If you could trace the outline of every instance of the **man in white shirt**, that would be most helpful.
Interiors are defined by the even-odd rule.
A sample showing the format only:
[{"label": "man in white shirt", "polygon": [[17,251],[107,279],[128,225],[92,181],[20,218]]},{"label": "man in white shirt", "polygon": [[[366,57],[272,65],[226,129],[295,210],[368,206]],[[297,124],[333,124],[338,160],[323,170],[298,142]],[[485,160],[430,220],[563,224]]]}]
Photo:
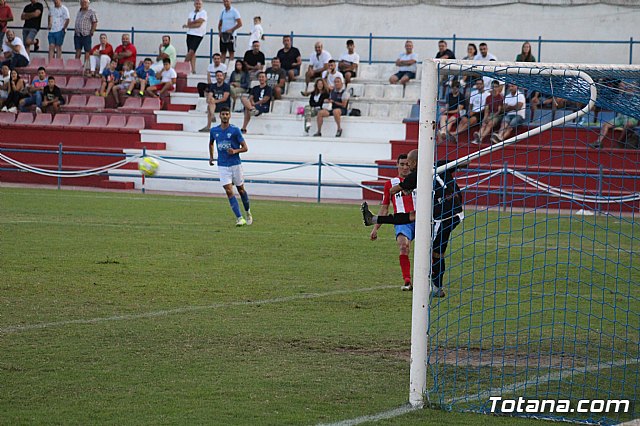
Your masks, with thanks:
[{"label": "man in white shirt", "polygon": [[2,51],[5,59],[2,63],[2,65],[8,65],[10,69],[28,66],[30,59],[22,40],[18,37],[16,37],[13,30],[7,30],[2,47]]},{"label": "man in white shirt", "polygon": [[194,10],[189,14],[187,22],[182,27],[187,29],[187,54],[185,57],[185,62],[190,62],[192,74],[196,74],[196,52],[206,32],[206,24],[208,17],[206,11],[202,9],[203,5],[202,0],[194,0]]},{"label": "man in white shirt", "polygon": [[462,117],[460,122],[456,129],[456,131],[453,135],[454,139],[457,139],[457,136],[476,125],[482,123],[483,119],[483,114],[487,99],[491,92],[485,89],[484,80],[481,78],[477,78],[475,82],[475,88],[471,91],[469,99],[469,110],[466,116]]},{"label": "man in white shirt", "polygon": [[517,127],[525,122],[526,101],[525,96],[518,91],[518,87],[514,84],[508,84],[506,93],[504,99],[504,111],[505,115],[499,132],[492,135],[491,140],[494,143],[500,142],[511,137]]},{"label": "man in white shirt", "polygon": [[231,0],[223,0],[224,9],[221,12],[218,24],[219,40],[219,46],[221,54],[221,59],[223,63],[226,62],[226,57],[228,51],[229,53],[229,60],[233,62],[235,51],[235,41],[237,34],[237,30],[242,27],[242,20],[239,11],[231,6]]},{"label": "man in white shirt", "polygon": [[174,68],[171,67],[171,63],[170,59],[166,58],[163,61],[163,69],[155,76],[160,79],[160,83],[152,86],[147,87],[146,91],[149,96],[155,97],[159,97],[167,92],[175,90],[175,86],[177,79],[177,74]]},{"label": "man in white shirt", "polygon": [[54,0],[54,8],[50,9],[49,13],[48,22],[49,32],[48,36],[49,46],[49,61],[55,57],[62,58],[62,47],[68,25],[70,21],[70,15],[67,7],[62,4],[61,0]]},{"label": "man in white shirt", "polygon": [[339,71],[343,74],[345,78],[345,82],[347,85],[350,83],[351,79],[356,77],[360,60],[360,56],[355,51],[355,45],[353,40],[348,40],[346,43],[347,51],[340,56],[338,66]]},{"label": "man in white shirt", "polygon": [[412,41],[408,40],[405,43],[405,52],[399,55],[399,56],[395,63],[398,68],[398,72],[389,78],[389,82],[392,84],[400,84],[405,85],[412,79],[416,78],[418,56],[413,51],[413,45]]},{"label": "man in white shirt", "polygon": [[326,85],[329,91],[333,90],[335,86],[334,80],[339,77],[344,82],[344,78],[343,74],[336,69],[336,64],[335,60],[331,59],[328,63],[328,69],[322,72],[322,79],[325,80]]},{"label": "man in white shirt", "polygon": [[484,62],[493,61],[497,61],[497,57],[493,54],[489,53],[487,44],[483,42],[479,44],[479,50],[480,52],[475,56],[474,60],[477,61],[486,61]]},{"label": "man in white shirt", "polygon": [[332,59],[331,55],[328,51],[324,50],[322,42],[316,42],[314,46],[314,53],[311,54],[310,59],[310,63],[308,67],[307,71],[305,75],[305,81],[307,84],[312,81],[322,76],[323,72],[328,69],[328,62]]}]

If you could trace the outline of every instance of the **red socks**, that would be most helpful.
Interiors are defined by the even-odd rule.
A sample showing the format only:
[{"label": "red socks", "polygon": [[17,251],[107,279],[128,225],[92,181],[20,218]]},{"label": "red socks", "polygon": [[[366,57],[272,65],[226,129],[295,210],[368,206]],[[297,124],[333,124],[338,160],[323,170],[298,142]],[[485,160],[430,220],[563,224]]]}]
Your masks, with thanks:
[{"label": "red socks", "polygon": [[402,273],[403,278],[405,282],[411,282],[411,268],[410,261],[408,255],[399,255],[399,261]]}]

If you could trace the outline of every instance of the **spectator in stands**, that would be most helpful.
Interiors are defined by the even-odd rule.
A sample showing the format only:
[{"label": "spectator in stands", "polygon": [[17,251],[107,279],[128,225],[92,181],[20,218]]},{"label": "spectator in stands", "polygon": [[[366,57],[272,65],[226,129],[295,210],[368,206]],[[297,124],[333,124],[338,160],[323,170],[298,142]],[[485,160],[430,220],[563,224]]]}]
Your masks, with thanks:
[{"label": "spectator in stands", "polygon": [[242,27],[242,20],[240,14],[237,9],[231,6],[231,0],[223,0],[224,7],[220,15],[218,26],[220,51],[222,55],[222,62],[226,62],[227,51],[229,54],[229,60],[233,62],[235,51],[235,41],[237,34],[237,30]]},{"label": "spectator in stands", "polygon": [[55,83],[55,79],[52,75],[48,79],[48,85],[43,89],[42,112],[50,113],[54,115],[58,113],[60,107],[64,102],[62,94],[60,89]]},{"label": "spectator in stands", "polygon": [[300,51],[292,45],[291,37],[286,34],[283,38],[283,48],[277,52],[277,56],[280,60],[281,66],[286,72],[288,77],[288,81],[295,81],[296,77],[300,74],[300,69],[302,61]]},{"label": "spectator in stands", "polygon": [[108,41],[107,35],[103,33],[99,36],[100,43],[94,46],[90,51],[89,61],[90,67],[88,70],[89,75],[93,77],[100,76],[105,69],[106,69],[113,58],[114,52],[112,45]]},{"label": "spectator in stands", "polygon": [[440,114],[440,129],[438,133],[438,140],[443,142],[446,138],[446,135],[452,133],[454,126],[457,126],[465,110],[465,97],[460,91],[460,84],[458,80],[453,80],[451,84],[451,91],[448,96],[447,101],[446,112]]},{"label": "spectator in stands", "polygon": [[536,62],[536,58],[532,54],[532,50],[530,42],[526,41],[522,44],[521,53],[517,55],[515,61],[518,62]]},{"label": "spectator in stands", "polygon": [[148,86],[151,78],[155,78],[155,72],[151,69],[152,61],[150,58],[145,58],[142,65],[136,68],[136,79],[130,84],[128,89],[126,93],[130,96],[132,95],[132,91],[137,87],[139,91],[138,94],[142,97],[144,96],[146,87]]},{"label": "spectator in stands", "polygon": [[526,101],[524,95],[518,91],[518,87],[514,84],[508,84],[507,88],[507,92],[504,98],[504,105],[503,109],[505,114],[499,132],[493,134],[491,139],[493,143],[500,142],[511,137],[517,127],[523,124],[525,120]]},{"label": "spectator in stands", "polygon": [[236,60],[235,65],[235,70],[231,73],[229,81],[230,87],[230,94],[233,101],[233,108],[236,113],[236,104],[237,98],[248,92],[250,83],[248,73],[246,69],[242,60]]},{"label": "spectator in stands", "polygon": [[211,128],[211,124],[216,121],[215,113],[220,111],[222,107],[230,108],[231,101],[230,96],[230,85],[225,82],[225,76],[220,70],[216,74],[216,82],[210,85],[207,95],[207,125],[198,131],[203,132],[209,132]]},{"label": "spectator in stands", "polygon": [[334,90],[334,83],[336,78],[340,78],[344,82],[344,78],[343,74],[338,71],[337,70],[336,64],[335,60],[331,59],[328,64],[328,69],[322,73],[322,79],[324,79],[327,87],[329,91]]},{"label": "spectator in stands", "polygon": [[317,79],[314,84],[314,88],[309,97],[309,105],[306,105],[304,109],[304,130],[307,135],[311,127],[310,119],[317,116],[319,111],[322,109],[325,102],[329,97],[329,92],[323,79]]},{"label": "spectator in stands", "polygon": [[442,40],[441,39],[438,43],[438,51],[436,54],[435,59],[456,59],[454,53],[449,49],[448,49],[446,41]]},{"label": "spectator in stands", "polygon": [[117,47],[114,52],[113,59],[117,61],[117,70],[121,71],[123,67],[125,62],[129,61],[135,64],[137,63],[137,50],[135,46],[130,42],[130,35],[125,33],[126,34],[122,34],[121,41],[122,44]]},{"label": "spectator in stands", "polygon": [[[476,55],[478,54],[478,49],[474,43],[469,43],[467,47],[467,56],[464,57],[463,60],[475,60]],[[464,75],[460,81],[461,85],[461,91],[464,92],[465,87],[472,81],[472,77],[469,75]]]},{"label": "spectator in stands", "polygon": [[399,55],[399,56],[395,63],[398,68],[398,72],[390,77],[389,82],[392,84],[400,84],[405,85],[412,79],[416,78],[418,56],[413,51],[413,45],[412,41],[408,40],[405,43],[405,52]]},{"label": "spectator in stands", "polygon": [[80,9],[76,17],[74,28],[74,36],[75,58],[80,60],[82,49],[85,53],[84,65],[85,67],[90,63],[89,58],[91,47],[91,39],[97,27],[98,21],[96,13],[91,9],[89,9],[90,1],[88,0],[80,0]]},{"label": "spectator in stands", "polygon": [[272,98],[272,91],[266,82],[266,75],[263,71],[258,74],[258,80],[259,84],[250,90],[250,96],[247,98],[240,98],[244,106],[244,118],[243,125],[241,129],[242,133],[247,133],[247,126],[252,116],[257,116],[270,112],[270,105]]},{"label": "spectator in stands", "polygon": [[261,24],[261,17],[256,15],[253,19],[253,25],[251,29],[248,46],[248,49],[251,49],[254,41],[260,41],[264,40],[264,32],[263,28]]},{"label": "spectator in stands", "polygon": [[168,57],[163,60],[163,68],[160,73],[156,74],[156,78],[160,79],[160,82],[147,88],[147,94],[155,98],[163,96],[166,92],[174,91],[177,79],[177,73],[171,65],[171,61]]},{"label": "spectator in stands", "polygon": [[476,125],[483,122],[483,115],[486,105],[486,101],[490,94],[490,91],[485,90],[484,81],[481,77],[475,80],[475,90],[471,91],[471,92],[468,104],[468,113],[462,117],[460,122],[453,136],[455,140],[457,140],[457,136],[468,129],[470,129]]},{"label": "spectator in stands", "polygon": [[305,77],[305,83],[307,84],[313,80],[321,77],[323,72],[328,69],[328,62],[332,59],[331,55],[328,51],[324,50],[322,42],[316,42],[314,46],[314,53],[312,53],[310,57],[310,61]]},{"label": "spectator in stands", "polygon": [[28,54],[31,50],[31,46],[34,46],[34,51],[39,49],[36,43],[36,37],[38,32],[41,28],[41,23],[44,6],[36,0],[30,0],[30,3],[25,6],[22,13],[21,18],[24,22],[22,31],[23,41]]},{"label": "spectator in stands", "polygon": [[187,53],[185,57],[185,61],[190,63],[192,75],[196,73],[196,52],[206,32],[207,12],[202,8],[203,4],[202,0],[194,0],[194,10],[188,15],[187,23],[182,26],[183,29],[187,29],[186,35]]},{"label": "spectator in stands", "polygon": [[483,42],[479,44],[479,47],[480,53],[475,56],[474,60],[479,61],[490,61],[492,60],[497,61],[497,60],[496,56],[488,52],[488,44]]},{"label": "spectator in stands", "polygon": [[245,52],[244,57],[244,61],[251,80],[256,80],[258,73],[263,71],[266,60],[264,53],[260,51],[260,41],[254,41],[252,45],[252,49]]},{"label": "spectator in stands", "polygon": [[0,45],[2,45],[7,28],[8,22],[12,22],[14,19],[10,5],[6,4],[6,0],[0,0]]},{"label": "spectator in stands", "polygon": [[151,67],[157,75],[164,67],[163,61],[167,58],[170,60],[171,66],[173,68],[175,68],[177,61],[177,52],[175,48],[171,43],[171,39],[169,35],[163,35],[162,42],[159,46],[158,50],[158,54],[156,58],[156,63]]},{"label": "spectator in stands", "polygon": [[469,142],[476,144],[480,144],[485,137],[492,133],[494,128],[501,122],[503,114],[503,105],[504,99],[502,95],[502,86],[499,80],[493,80],[491,84],[491,92],[485,102],[485,108],[480,132],[474,132],[473,137]]},{"label": "spectator in stands", "polygon": [[10,70],[7,65],[3,65],[0,70],[0,107],[4,106],[4,103],[8,97],[8,90],[10,78]]},{"label": "spectator in stands", "polygon": [[39,67],[37,71],[37,76],[32,81],[27,89],[28,97],[21,99],[18,106],[19,106],[20,111],[25,112],[29,111],[31,105],[36,105],[36,113],[42,112],[42,91],[48,83],[45,67]]},{"label": "spectator in stands", "polygon": [[25,92],[25,83],[23,79],[19,75],[16,69],[10,71],[10,78],[8,88],[8,96],[3,108],[2,109],[3,112],[7,112],[17,113],[17,107],[19,104],[21,99],[28,96]]},{"label": "spectator in stands", "polygon": [[129,61],[124,63],[123,70],[122,69],[120,83],[112,91],[116,106],[120,106],[120,91],[127,91],[133,81],[135,85],[136,74],[134,68],[133,63]]},{"label": "spectator in stands", "polygon": [[200,97],[205,97],[205,93],[207,92],[210,85],[215,83],[216,79],[216,73],[221,70],[226,76],[227,70],[227,65],[221,62],[221,53],[215,53],[213,56],[213,62],[208,65],[207,72],[207,83],[201,82],[197,84],[197,89]]},{"label": "spectator in stands", "polygon": [[322,136],[321,131],[324,118],[332,115],[336,121],[337,129],[335,137],[341,137],[342,133],[341,122],[341,117],[347,115],[347,108],[349,100],[349,94],[345,89],[342,79],[338,77],[334,80],[335,88],[329,93],[329,97],[325,102],[331,106],[331,111],[322,108],[317,114],[317,132],[313,135],[317,137]]},{"label": "spectator in stands", "polygon": [[628,131],[638,126],[639,122],[636,118],[620,113],[616,113],[613,120],[603,123],[601,129],[599,136],[597,140],[594,144],[590,144],[591,147],[596,148],[600,148],[602,145],[604,140],[608,135],[610,131],[617,130]]},{"label": "spectator in stands", "polygon": [[[101,96],[106,98],[111,92],[113,90],[115,94],[115,89],[114,89],[121,80],[121,76],[117,69],[117,61],[114,59],[110,61],[108,68],[104,69],[101,75],[102,80],[100,89],[96,91],[95,96]],[[118,100],[117,95],[116,96],[116,100]]]},{"label": "spectator in stands", "polygon": [[67,7],[63,5],[61,0],[54,0],[54,8],[49,10],[48,25],[49,32],[48,36],[49,48],[49,62],[53,57],[62,58],[62,48],[67,28],[70,22],[70,15]]},{"label": "spectator in stands", "polygon": [[355,44],[353,40],[347,40],[346,45],[347,51],[342,54],[339,59],[338,65],[338,69],[343,75],[345,79],[345,85],[348,85],[352,79],[356,77],[360,61],[360,56],[355,51]]},{"label": "spectator in stands", "polygon": [[272,88],[273,94],[274,99],[277,100],[281,99],[282,94],[285,90],[286,79],[286,75],[285,71],[281,67],[280,61],[277,57],[273,57],[271,63],[271,67],[267,68],[265,72],[267,79],[267,84]]},{"label": "spectator in stands", "polygon": [[19,67],[26,67],[29,63],[29,56],[21,39],[15,36],[14,30],[7,30],[5,40],[4,38],[2,49],[4,57],[3,65],[8,65],[11,70]]}]

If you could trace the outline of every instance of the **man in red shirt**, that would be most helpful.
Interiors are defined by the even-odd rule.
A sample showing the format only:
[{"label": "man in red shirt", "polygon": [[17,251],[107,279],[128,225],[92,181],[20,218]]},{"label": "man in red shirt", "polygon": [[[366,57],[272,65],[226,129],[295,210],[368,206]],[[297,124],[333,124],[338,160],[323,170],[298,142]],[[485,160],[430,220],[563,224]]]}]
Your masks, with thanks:
[{"label": "man in red shirt", "polygon": [[137,53],[136,47],[130,42],[130,34],[122,34],[121,40],[122,44],[116,48],[113,59],[117,61],[117,71],[122,71],[125,62],[129,61],[133,63],[135,68],[137,65],[136,59]]},{"label": "man in red shirt", "polygon": [[496,125],[501,122],[503,115],[503,105],[504,99],[501,93],[502,88],[501,83],[497,80],[493,80],[491,86],[491,92],[485,102],[485,108],[483,116],[482,126],[480,132],[474,132],[473,137],[469,142],[476,144],[480,144],[484,138],[488,136],[493,130]]},{"label": "man in red shirt", "polygon": [[0,46],[2,45],[6,31],[8,22],[12,22],[14,18],[12,12],[11,8],[6,4],[6,0],[0,0]]},{"label": "man in red shirt", "polygon": [[[390,179],[385,183],[383,197],[378,215],[383,217],[389,213],[389,204],[393,203],[394,213],[410,213],[415,211],[415,201],[416,193],[415,189],[409,194],[404,194],[402,191],[394,195],[390,195],[390,189],[404,180],[404,179],[411,171],[408,162],[406,154],[400,154],[397,159],[398,177]],[[408,224],[398,225],[394,225],[396,238],[400,254],[399,261],[405,285],[401,287],[403,291],[412,291],[411,270],[409,256],[411,244],[415,236],[415,221]],[[377,232],[382,224],[376,224],[370,234],[370,239],[373,241],[377,239]]]}]

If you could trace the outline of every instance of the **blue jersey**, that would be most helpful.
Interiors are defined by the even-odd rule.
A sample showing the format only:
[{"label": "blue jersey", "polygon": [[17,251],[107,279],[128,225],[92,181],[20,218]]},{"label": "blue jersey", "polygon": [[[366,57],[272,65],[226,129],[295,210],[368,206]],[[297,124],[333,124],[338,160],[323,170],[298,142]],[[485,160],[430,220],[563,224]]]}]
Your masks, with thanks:
[{"label": "blue jersey", "polygon": [[220,126],[213,127],[210,131],[210,143],[216,143],[218,154],[218,165],[221,166],[228,167],[241,164],[240,155],[238,154],[231,155],[227,153],[227,149],[231,148],[235,149],[239,149],[244,141],[242,133],[238,127],[230,124],[225,130]]}]

